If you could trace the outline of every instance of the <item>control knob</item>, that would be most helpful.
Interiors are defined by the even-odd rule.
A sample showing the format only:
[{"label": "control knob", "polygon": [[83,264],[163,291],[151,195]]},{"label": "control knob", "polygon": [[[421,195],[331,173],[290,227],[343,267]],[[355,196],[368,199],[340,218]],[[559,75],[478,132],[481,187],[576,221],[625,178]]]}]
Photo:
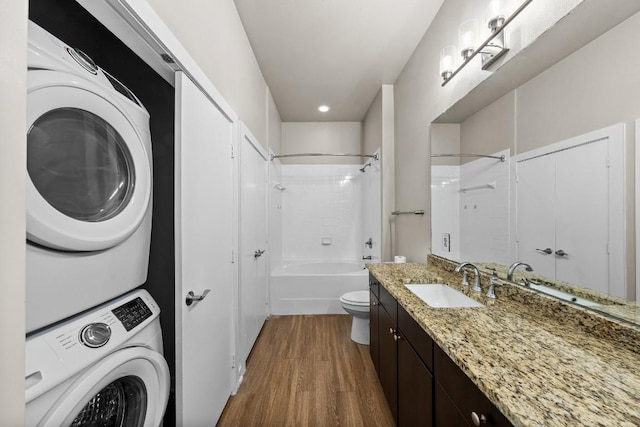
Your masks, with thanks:
[{"label": "control knob", "polygon": [[94,323],[87,325],[81,330],[80,335],[80,341],[86,346],[92,348],[96,348],[104,346],[109,340],[111,335],[111,331],[108,325],[104,323]]}]

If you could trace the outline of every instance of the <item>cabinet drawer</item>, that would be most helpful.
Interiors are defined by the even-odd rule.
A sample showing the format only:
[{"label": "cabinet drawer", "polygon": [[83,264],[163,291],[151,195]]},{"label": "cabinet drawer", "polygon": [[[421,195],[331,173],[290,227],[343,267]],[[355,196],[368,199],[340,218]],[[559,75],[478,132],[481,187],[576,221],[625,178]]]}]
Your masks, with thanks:
[{"label": "cabinet drawer", "polygon": [[433,372],[433,341],[431,338],[401,305],[398,305],[398,328],[404,336],[410,343],[423,362],[430,371]]},{"label": "cabinet drawer", "polygon": [[[471,425],[471,416],[473,412],[486,417],[486,426],[513,426],[504,416],[476,386],[466,375],[438,346],[434,346],[434,373],[437,381],[446,393],[462,415],[465,420]],[[438,412],[438,408],[436,405],[436,420],[439,419]]]},{"label": "cabinet drawer", "polygon": [[380,284],[378,280],[374,277],[372,273],[369,273],[369,282],[370,290],[378,299],[379,295],[379,290]]},{"label": "cabinet drawer", "polygon": [[397,308],[398,304],[394,297],[382,286],[379,286],[379,300],[380,304],[385,310],[389,315],[395,324],[397,321]]}]

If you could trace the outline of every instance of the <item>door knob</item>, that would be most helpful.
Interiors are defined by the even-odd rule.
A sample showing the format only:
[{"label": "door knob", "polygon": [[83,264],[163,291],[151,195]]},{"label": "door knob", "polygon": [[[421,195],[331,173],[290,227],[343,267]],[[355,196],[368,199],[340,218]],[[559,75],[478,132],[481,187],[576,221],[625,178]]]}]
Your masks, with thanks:
[{"label": "door knob", "polygon": [[254,258],[258,258],[264,254],[265,250],[256,250],[254,253]]},{"label": "door knob", "polygon": [[551,248],[545,248],[547,249],[542,250],[544,249],[537,249],[535,250],[546,254],[551,254],[553,252]]},{"label": "door knob", "polygon": [[555,255],[559,256],[560,257],[564,257],[569,255],[561,249],[556,251],[555,250]]},{"label": "door knob", "polygon": [[193,291],[188,292],[186,297],[185,302],[187,306],[191,306],[194,302],[202,301],[207,295],[211,290],[210,289],[206,289],[202,294],[203,295],[195,295]]}]

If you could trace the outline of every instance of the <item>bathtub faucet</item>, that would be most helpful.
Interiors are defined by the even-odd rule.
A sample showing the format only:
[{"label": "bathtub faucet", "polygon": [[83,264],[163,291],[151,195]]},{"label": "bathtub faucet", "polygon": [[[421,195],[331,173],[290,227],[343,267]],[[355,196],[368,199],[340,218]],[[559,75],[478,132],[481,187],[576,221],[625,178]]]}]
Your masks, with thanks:
[{"label": "bathtub faucet", "polygon": [[365,260],[372,260],[372,256],[368,255],[370,256],[363,256],[362,259]]}]

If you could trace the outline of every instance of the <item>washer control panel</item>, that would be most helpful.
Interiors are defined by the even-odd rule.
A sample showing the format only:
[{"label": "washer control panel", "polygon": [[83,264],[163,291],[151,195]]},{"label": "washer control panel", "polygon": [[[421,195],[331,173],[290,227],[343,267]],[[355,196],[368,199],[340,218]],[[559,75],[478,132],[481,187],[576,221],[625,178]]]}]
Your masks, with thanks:
[{"label": "washer control panel", "polygon": [[152,312],[142,299],[143,298],[138,297],[112,310],[112,312],[115,316],[123,325],[127,332],[134,328],[152,315]]}]

